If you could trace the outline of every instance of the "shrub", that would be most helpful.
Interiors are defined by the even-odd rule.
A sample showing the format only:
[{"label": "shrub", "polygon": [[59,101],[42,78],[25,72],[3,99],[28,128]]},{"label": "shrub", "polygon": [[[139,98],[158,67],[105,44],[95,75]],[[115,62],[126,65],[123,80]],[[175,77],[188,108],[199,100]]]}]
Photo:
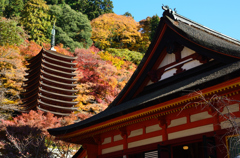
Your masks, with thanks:
[{"label": "shrub", "polygon": [[131,51],[127,49],[121,49],[109,48],[105,49],[114,56],[120,57],[121,58],[125,60],[126,61],[130,61],[137,65],[140,64],[140,63],[142,59],[144,54],[140,53],[141,52]]}]

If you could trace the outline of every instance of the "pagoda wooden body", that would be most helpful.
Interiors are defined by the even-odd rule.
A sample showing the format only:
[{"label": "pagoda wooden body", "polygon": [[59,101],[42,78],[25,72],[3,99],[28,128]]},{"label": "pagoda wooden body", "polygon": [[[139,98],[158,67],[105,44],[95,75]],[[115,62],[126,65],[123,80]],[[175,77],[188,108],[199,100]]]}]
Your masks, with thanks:
[{"label": "pagoda wooden body", "polygon": [[77,58],[64,55],[53,51],[42,49],[40,53],[28,61],[29,65],[27,65],[28,70],[26,72],[29,74],[24,78],[28,79],[23,83],[25,83],[24,90],[25,88],[23,103],[21,106],[23,111],[27,111],[38,108],[39,109],[46,112],[50,112],[56,115],[65,116],[78,109],[75,108],[76,102],[72,101],[76,98],[75,92],[76,94],[75,86],[74,82],[76,81],[74,71],[77,69],[73,67],[77,64],[72,62]]},{"label": "pagoda wooden body", "polygon": [[[155,38],[152,42],[142,61],[127,84],[118,96],[109,106],[106,110],[90,118],[75,124],[69,126],[47,130],[58,139],[83,145],[73,158],[84,158],[87,154],[88,158],[120,158],[124,157],[129,158],[155,158],[159,157],[170,158],[186,158],[190,157],[203,158],[215,157],[220,158],[224,158],[228,155],[229,144],[233,144],[228,133],[232,127],[224,116],[228,115],[230,110],[232,116],[236,118],[240,117],[239,103],[240,93],[240,42],[236,40],[214,31],[177,14],[168,8],[162,7],[165,9],[156,33]],[[219,105],[219,101],[226,97],[233,101]],[[235,157],[237,153],[231,153],[229,157]],[[236,124],[240,122],[240,119],[235,119]],[[214,105],[209,107],[208,102]]]}]

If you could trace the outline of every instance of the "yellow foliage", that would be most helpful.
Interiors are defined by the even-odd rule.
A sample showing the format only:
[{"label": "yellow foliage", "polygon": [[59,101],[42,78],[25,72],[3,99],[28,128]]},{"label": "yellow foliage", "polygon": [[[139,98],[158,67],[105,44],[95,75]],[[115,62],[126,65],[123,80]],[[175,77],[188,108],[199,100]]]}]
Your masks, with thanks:
[{"label": "yellow foliage", "polygon": [[[128,48],[129,50],[133,50],[142,52],[145,48],[142,47],[146,47],[146,44],[143,46],[139,43],[147,43],[147,47],[150,44],[149,40],[142,37],[141,33],[139,30],[139,23],[135,21],[132,17],[128,17],[123,15],[119,15],[112,13],[108,13],[102,15],[97,18],[92,20],[91,22],[92,30],[92,37],[91,37],[95,44],[96,45],[102,49],[109,48],[109,47],[114,48]],[[144,42],[144,40],[147,40],[147,42]]]},{"label": "yellow foliage", "polygon": [[114,57],[109,53],[106,51],[105,52],[101,52],[97,55],[99,55],[101,59],[108,61],[111,61],[114,66],[119,70],[121,69],[121,67],[125,62],[122,60],[116,57]]},{"label": "yellow foliage", "polygon": [[21,55],[20,53],[20,49],[15,46],[7,45],[5,46],[0,46],[0,85],[1,91],[4,93],[1,93],[2,97],[0,98],[1,100],[0,102],[4,104],[18,104],[20,100],[19,101],[20,96],[19,95],[22,88],[23,81],[26,68],[23,64],[24,59]]},{"label": "yellow foliage", "polygon": [[3,99],[2,103],[5,104],[14,104],[15,102],[11,100],[9,100],[5,98],[6,99]]}]

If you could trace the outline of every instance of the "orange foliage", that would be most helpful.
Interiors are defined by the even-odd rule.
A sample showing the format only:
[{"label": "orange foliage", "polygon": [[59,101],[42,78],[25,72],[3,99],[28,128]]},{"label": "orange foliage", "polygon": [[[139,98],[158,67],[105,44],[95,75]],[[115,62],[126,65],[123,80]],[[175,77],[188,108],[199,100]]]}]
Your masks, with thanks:
[{"label": "orange foliage", "polygon": [[96,45],[102,49],[105,49],[110,47],[113,48],[128,48],[129,50],[140,51],[140,52],[146,49],[145,47],[148,47],[149,43],[144,41],[146,39],[144,39],[139,31],[139,23],[135,21],[132,17],[128,17],[123,15],[119,15],[112,13],[107,13],[109,14],[104,14],[95,19],[91,21],[92,30],[92,39],[95,43],[95,45]]},{"label": "orange foliage", "polygon": [[20,48],[21,55],[23,55],[26,59],[30,59],[31,57],[35,56],[41,51],[42,47],[33,41],[26,41],[27,44],[25,45],[20,45],[19,49]]},{"label": "orange foliage", "polygon": [[1,90],[0,99],[0,105],[12,104],[16,104],[21,101],[20,100],[20,92],[22,89],[22,84],[24,79],[25,69],[26,69],[23,63],[24,59],[20,54],[20,51],[18,47],[10,45],[11,46],[0,46],[0,92]]}]

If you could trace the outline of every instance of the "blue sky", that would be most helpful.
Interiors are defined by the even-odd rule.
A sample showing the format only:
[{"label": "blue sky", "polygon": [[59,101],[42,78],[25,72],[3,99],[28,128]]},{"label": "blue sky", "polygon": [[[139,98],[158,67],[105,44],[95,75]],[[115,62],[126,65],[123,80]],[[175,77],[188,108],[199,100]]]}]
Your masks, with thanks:
[{"label": "blue sky", "polygon": [[162,4],[167,5],[172,9],[176,8],[177,13],[185,17],[203,25],[233,38],[240,40],[240,0],[112,0],[114,6],[113,10],[116,14],[121,15],[128,11],[133,15],[135,20],[138,21],[144,19],[148,16],[152,16],[157,14],[161,17],[163,12],[162,8]]}]

